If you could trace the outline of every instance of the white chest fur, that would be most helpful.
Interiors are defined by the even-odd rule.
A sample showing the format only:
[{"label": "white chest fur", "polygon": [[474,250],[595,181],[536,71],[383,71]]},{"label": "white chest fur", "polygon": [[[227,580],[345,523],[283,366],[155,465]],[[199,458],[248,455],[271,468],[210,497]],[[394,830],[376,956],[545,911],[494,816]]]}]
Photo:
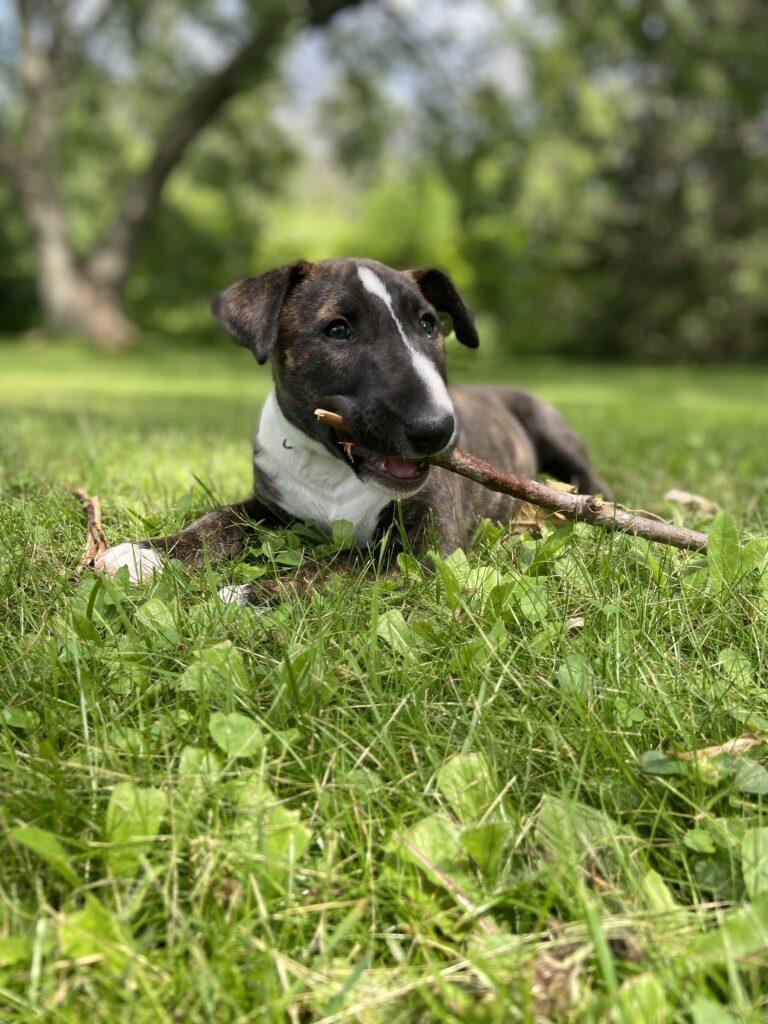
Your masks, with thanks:
[{"label": "white chest fur", "polygon": [[269,479],[275,490],[281,508],[297,519],[314,521],[321,530],[329,533],[334,521],[345,520],[351,523],[359,546],[364,546],[372,540],[381,512],[393,499],[393,495],[373,482],[362,483],[347,463],[333,456],[318,442],[310,438],[288,421],[282,412],[272,392],[263,407],[256,439],[255,464]]}]

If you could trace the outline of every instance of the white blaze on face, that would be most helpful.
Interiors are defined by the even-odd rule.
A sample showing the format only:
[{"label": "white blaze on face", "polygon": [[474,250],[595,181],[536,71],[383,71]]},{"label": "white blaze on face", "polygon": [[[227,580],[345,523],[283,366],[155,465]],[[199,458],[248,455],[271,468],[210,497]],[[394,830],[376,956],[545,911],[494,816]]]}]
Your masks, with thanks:
[{"label": "white blaze on face", "polygon": [[434,364],[422,353],[418,351],[408,338],[402,323],[394,310],[391,295],[382,279],[372,270],[365,266],[358,266],[358,275],[364,288],[371,294],[379,298],[386,306],[408,351],[417,375],[421,378],[435,404],[443,410],[453,412],[453,405],[442,377]]}]

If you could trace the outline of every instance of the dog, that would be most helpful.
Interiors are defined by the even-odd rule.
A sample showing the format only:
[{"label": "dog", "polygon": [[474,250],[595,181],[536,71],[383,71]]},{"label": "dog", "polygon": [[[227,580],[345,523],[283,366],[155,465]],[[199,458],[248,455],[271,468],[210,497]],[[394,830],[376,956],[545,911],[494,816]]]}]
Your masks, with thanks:
[{"label": "dog", "polygon": [[[98,559],[95,570],[112,576],[124,565],[135,583],[160,569],[165,554],[190,566],[219,563],[241,553],[255,527],[283,526],[298,521],[313,521],[321,531],[329,531],[336,520],[350,522],[358,548],[404,534],[410,547],[418,553],[435,540],[443,555],[468,544],[479,521],[509,522],[520,503],[425,461],[457,444],[504,469],[530,477],[542,472],[575,485],[581,493],[610,493],[594,472],[586,447],[554,408],[528,393],[505,387],[446,386],[445,318],[449,316],[458,342],[474,350],[480,344],[473,318],[449,276],[437,268],[398,271],[369,259],[339,258],[312,263],[299,261],[238,282],[213,299],[212,310],[220,325],[253,353],[260,365],[271,359],[274,387],[261,412],[253,450],[254,494],[249,500],[208,513],[173,536],[118,544]],[[318,422],[313,411],[320,407],[342,414],[355,445],[350,448],[333,428]],[[244,589],[223,588],[223,600],[245,603]]]}]

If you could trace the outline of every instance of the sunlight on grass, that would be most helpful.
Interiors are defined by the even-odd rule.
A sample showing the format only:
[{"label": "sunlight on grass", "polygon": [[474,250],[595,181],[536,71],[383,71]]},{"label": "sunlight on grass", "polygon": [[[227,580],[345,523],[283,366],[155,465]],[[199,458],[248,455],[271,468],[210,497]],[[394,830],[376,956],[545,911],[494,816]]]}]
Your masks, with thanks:
[{"label": "sunlight on grass", "polygon": [[[238,348],[88,357],[73,344],[60,350],[5,346],[0,391],[0,630],[0,828],[0,999],[14,1020],[236,1021],[495,1022],[518,1020],[724,1021],[761,1019],[768,940],[768,832],[764,826],[768,585],[763,566],[766,527],[765,374],[509,364],[505,376],[559,403],[593,448],[598,467],[625,501],[679,517],[662,499],[668,486],[682,486],[716,499],[732,516],[684,522],[715,531],[709,560],[576,526],[556,549],[488,525],[467,557],[459,552],[429,571],[406,557],[397,573],[378,575],[365,559],[346,568],[332,543],[305,528],[261,534],[239,562],[191,574],[174,562],[148,586],[72,577],[85,537],[79,509],[62,485],[74,481],[101,495],[109,538],[120,540],[174,529],[218,498],[242,497],[250,483],[249,437],[269,376]],[[217,600],[219,586],[247,582],[259,588],[260,605],[238,610]],[[756,738],[742,749],[679,757],[747,733]]]}]

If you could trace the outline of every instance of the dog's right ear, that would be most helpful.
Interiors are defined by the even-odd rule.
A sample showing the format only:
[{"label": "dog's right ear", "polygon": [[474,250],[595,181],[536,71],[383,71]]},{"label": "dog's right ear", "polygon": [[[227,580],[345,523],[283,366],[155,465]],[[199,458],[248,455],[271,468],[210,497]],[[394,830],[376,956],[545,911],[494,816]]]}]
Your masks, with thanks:
[{"label": "dog's right ear", "polygon": [[278,338],[280,316],[289,292],[309,271],[311,264],[303,260],[268,271],[261,275],[243,279],[213,298],[211,307],[214,317],[225,330],[252,351],[260,364],[266,363]]}]

